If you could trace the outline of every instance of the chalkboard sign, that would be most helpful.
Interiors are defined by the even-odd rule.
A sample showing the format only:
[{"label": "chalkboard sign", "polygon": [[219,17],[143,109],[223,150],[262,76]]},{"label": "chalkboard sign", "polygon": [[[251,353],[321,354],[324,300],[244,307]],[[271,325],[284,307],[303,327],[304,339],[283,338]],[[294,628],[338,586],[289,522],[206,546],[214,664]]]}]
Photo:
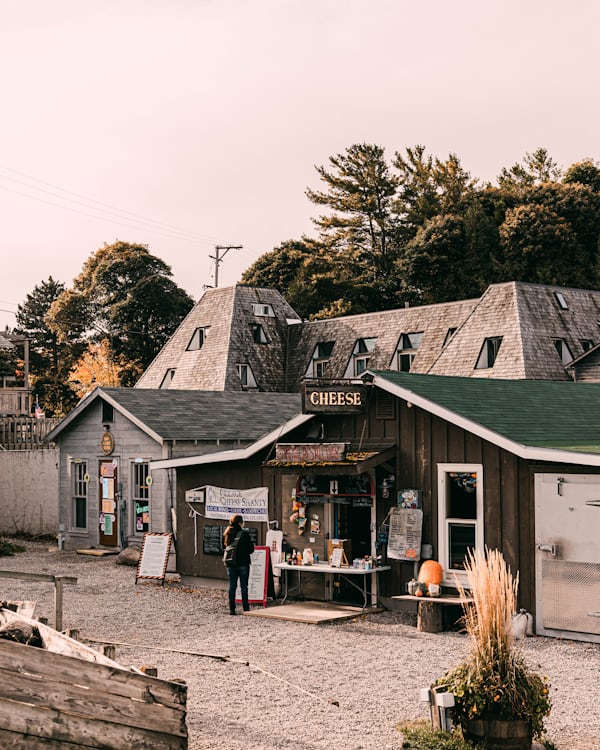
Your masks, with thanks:
[{"label": "chalkboard sign", "polygon": [[172,533],[145,533],[136,576],[136,583],[139,578],[146,578],[164,581],[172,538]]},{"label": "chalkboard sign", "polygon": [[[223,535],[227,527],[224,525],[205,525],[203,531],[203,552],[207,555],[222,555],[224,551],[223,542]],[[247,531],[254,545],[258,544],[258,529],[250,527],[243,527]]]},{"label": "chalkboard sign", "polygon": [[[251,560],[248,590],[248,601],[252,603],[260,603],[266,607],[270,566],[269,548],[265,546],[257,546],[251,556]],[[241,603],[241,590],[238,582],[236,593],[236,601]]]},{"label": "chalkboard sign", "polygon": [[203,531],[203,553],[209,555],[222,555],[224,550],[222,541],[224,532],[226,527],[219,525],[205,525]]}]

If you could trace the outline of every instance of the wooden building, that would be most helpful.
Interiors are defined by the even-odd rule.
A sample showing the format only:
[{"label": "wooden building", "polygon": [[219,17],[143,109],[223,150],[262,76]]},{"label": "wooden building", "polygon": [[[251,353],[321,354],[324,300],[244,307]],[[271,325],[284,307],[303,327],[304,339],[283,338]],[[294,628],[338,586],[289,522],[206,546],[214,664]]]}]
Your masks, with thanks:
[{"label": "wooden building", "polygon": [[229,448],[243,448],[275,430],[301,412],[301,397],[296,394],[268,393],[237,393],[101,387],[91,392],[46,438],[58,444],[60,457],[59,482],[59,518],[61,526],[59,542],[66,549],[98,547],[118,549],[131,545],[140,546],[145,532],[169,532],[174,528],[175,478],[172,472],[161,472],[152,477],[149,468],[150,461],[178,456],[207,454]]},{"label": "wooden building", "polygon": [[[177,470],[179,567],[184,574],[225,576],[217,549],[205,551],[204,536],[210,521],[198,514],[192,520],[185,490],[210,485],[242,489],[264,485],[269,491],[269,519],[281,527],[290,548],[310,547],[322,560],[327,558],[329,540],[347,539],[349,562],[366,554],[383,556],[391,570],[379,576],[377,597],[392,607],[392,596],[404,593],[423,555],[432,556],[444,566],[444,588],[453,589],[464,576],[463,561],[468,548],[499,548],[520,581],[519,605],[534,613],[537,633],[600,642],[600,383],[477,379],[374,370],[365,374],[365,382],[337,384],[306,383],[304,406],[306,420],[272,446],[256,443],[242,451],[225,451],[206,456],[163,460],[151,464],[152,476],[160,474],[159,468]],[[404,557],[390,555],[390,523],[408,499],[416,499],[423,516],[419,549]],[[310,595],[335,599],[343,590],[324,591],[315,583]],[[259,541],[264,543],[268,524],[255,524]]]}]

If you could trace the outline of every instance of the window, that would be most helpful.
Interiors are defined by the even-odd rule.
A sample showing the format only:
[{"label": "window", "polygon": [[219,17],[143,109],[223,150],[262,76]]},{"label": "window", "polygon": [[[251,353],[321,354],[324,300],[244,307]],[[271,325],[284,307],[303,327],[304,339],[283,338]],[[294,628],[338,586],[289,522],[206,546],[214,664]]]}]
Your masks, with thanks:
[{"label": "window", "polygon": [[502,341],[502,337],[491,337],[485,339],[475,367],[477,369],[487,369],[493,367]]},{"label": "window", "polygon": [[326,342],[319,342],[315,348],[305,375],[308,378],[326,378],[329,367],[329,363],[331,355],[335,342],[331,341]]},{"label": "window", "polygon": [[401,334],[398,344],[396,354],[397,360],[396,365],[396,369],[402,372],[409,372],[422,338],[424,332],[417,332],[413,333],[405,333]]},{"label": "window", "polygon": [[561,361],[564,365],[567,364],[573,360],[573,357],[567,343],[563,338],[557,338],[552,340],[556,350],[561,359]]},{"label": "window", "polygon": [[237,369],[241,384],[243,388],[257,388],[257,384],[254,377],[251,367],[247,364],[237,364]]},{"label": "window", "polygon": [[442,347],[443,348],[447,347],[446,346],[454,335],[458,328],[454,327],[449,327],[446,334]]},{"label": "window", "polygon": [[555,292],[555,297],[559,306],[561,309],[565,310],[569,309],[566,300],[564,296],[561,292]]},{"label": "window", "polygon": [[208,328],[206,327],[197,327],[194,331],[186,348],[187,351],[198,350],[202,348],[206,340]]},{"label": "window", "polygon": [[273,308],[270,304],[254,303],[252,305],[254,315],[258,316],[267,317],[274,317],[274,313]]},{"label": "window", "polygon": [[114,409],[112,405],[107,402],[102,398],[102,423],[112,423],[114,420]]},{"label": "window", "polygon": [[134,527],[136,532],[140,533],[149,531],[149,494],[150,490],[149,479],[149,462],[136,460],[132,465],[132,495],[134,514]]},{"label": "window", "polygon": [[439,560],[444,570],[444,584],[453,585],[455,574],[463,584],[467,581],[464,572],[465,558],[469,550],[483,549],[484,540],[483,521],[483,469],[482,465],[440,464],[438,468],[438,522]]},{"label": "window", "polygon": [[88,483],[87,462],[78,460],[71,461],[72,495],[72,528],[77,529],[87,529],[87,511]]},{"label": "window", "polygon": [[592,340],[586,339],[581,339],[580,342],[584,353],[588,351],[593,348],[594,344]]},{"label": "window", "polygon": [[165,389],[169,387],[174,378],[175,374],[175,368],[171,368],[167,370],[159,387],[161,389]]},{"label": "window", "polygon": [[258,344],[267,344],[267,339],[266,334],[262,325],[258,324],[254,324],[252,327],[253,341]]},{"label": "window", "polygon": [[371,338],[362,338],[357,340],[352,355],[345,372],[344,377],[347,378],[359,376],[367,370],[371,354],[375,347],[377,340],[376,336]]}]

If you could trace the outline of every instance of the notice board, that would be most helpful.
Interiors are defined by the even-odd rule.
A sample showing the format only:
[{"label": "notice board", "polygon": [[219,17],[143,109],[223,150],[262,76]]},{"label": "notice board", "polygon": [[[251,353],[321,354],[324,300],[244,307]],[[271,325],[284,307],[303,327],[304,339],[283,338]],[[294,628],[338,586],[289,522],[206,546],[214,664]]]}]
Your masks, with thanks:
[{"label": "notice board", "polygon": [[172,538],[172,533],[145,533],[136,576],[136,583],[139,578],[145,578],[164,581]]},{"label": "notice board", "polygon": [[[264,546],[257,546],[251,556],[251,560],[248,591],[248,600],[252,603],[260,603],[266,607],[270,569],[270,551],[268,547]],[[236,602],[241,602],[241,590],[238,582],[236,593]]]},{"label": "notice board", "polygon": [[407,561],[419,561],[420,557],[423,511],[419,509],[394,507],[390,510],[387,552],[388,558]]}]

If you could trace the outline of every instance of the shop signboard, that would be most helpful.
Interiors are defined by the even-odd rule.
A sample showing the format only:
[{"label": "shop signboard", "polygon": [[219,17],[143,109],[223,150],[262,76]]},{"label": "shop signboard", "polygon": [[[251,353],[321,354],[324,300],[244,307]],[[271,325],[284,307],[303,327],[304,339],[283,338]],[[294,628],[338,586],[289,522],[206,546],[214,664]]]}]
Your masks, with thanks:
[{"label": "shop signboard", "polygon": [[313,385],[305,384],[303,391],[303,412],[308,413],[361,413],[365,411],[366,405],[366,387],[362,385]]}]

